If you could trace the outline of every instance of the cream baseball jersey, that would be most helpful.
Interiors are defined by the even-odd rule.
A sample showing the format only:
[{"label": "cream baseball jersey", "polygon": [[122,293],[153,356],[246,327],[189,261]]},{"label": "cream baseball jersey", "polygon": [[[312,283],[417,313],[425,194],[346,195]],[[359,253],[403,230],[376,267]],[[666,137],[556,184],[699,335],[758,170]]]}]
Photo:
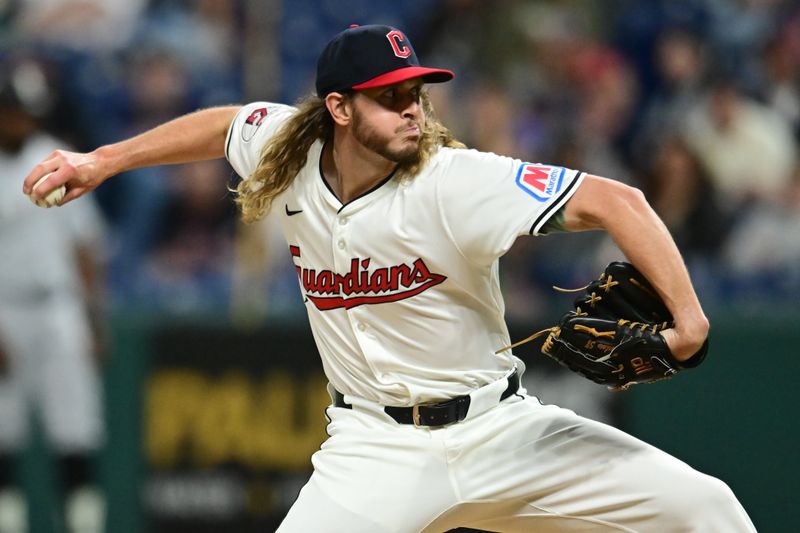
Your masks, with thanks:
[{"label": "cream baseball jersey", "polygon": [[[328,186],[320,171],[321,140],[310,147],[307,162],[289,188],[274,201],[272,209],[280,211],[283,232],[288,244],[326,376],[338,391],[388,405],[409,405],[460,396],[507,375],[518,361],[508,351],[496,356],[496,350],[510,344],[498,275],[498,260],[520,235],[537,235],[546,221],[572,196],[584,176],[580,172],[556,166],[530,163],[474,150],[441,148],[416,177],[399,179],[390,175],[364,194],[343,205]],[[294,107],[258,101],[243,107],[232,122],[226,142],[226,156],[238,174],[246,179],[256,170],[262,148],[294,112]]]}]

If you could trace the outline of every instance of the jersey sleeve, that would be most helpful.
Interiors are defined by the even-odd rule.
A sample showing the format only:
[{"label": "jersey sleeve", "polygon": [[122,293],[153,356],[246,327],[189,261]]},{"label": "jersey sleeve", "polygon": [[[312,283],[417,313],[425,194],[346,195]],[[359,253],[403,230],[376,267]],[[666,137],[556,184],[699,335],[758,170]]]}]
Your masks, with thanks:
[{"label": "jersey sleeve", "polygon": [[549,164],[529,163],[511,158],[473,150],[452,150],[450,160],[443,170],[444,174],[437,189],[437,198],[444,221],[454,242],[467,259],[480,264],[489,264],[507,252],[519,235],[539,235],[543,226],[572,196],[584,178],[583,172]]},{"label": "jersey sleeve", "polygon": [[242,107],[233,120],[228,130],[225,146],[225,156],[239,176],[246,180],[254,172],[258,165],[262,149],[268,140],[275,135],[278,131],[294,113],[296,109],[290,106],[266,102],[253,102]]}]

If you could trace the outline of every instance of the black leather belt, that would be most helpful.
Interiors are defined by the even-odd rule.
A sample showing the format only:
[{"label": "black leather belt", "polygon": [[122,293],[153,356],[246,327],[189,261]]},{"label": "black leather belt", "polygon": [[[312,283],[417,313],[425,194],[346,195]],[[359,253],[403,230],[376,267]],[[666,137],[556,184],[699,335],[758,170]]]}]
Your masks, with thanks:
[{"label": "black leather belt", "polygon": [[[412,407],[403,407],[385,406],[384,411],[396,421],[401,424],[411,424],[419,426],[428,426],[433,427],[446,425],[463,420],[467,415],[471,400],[470,395],[464,395],[441,403],[416,405]],[[499,398],[501,402],[516,392],[520,385],[519,375],[515,370],[508,378],[508,385]],[[343,394],[338,391],[334,391],[334,406],[348,409],[352,409],[352,405],[345,402]]]}]

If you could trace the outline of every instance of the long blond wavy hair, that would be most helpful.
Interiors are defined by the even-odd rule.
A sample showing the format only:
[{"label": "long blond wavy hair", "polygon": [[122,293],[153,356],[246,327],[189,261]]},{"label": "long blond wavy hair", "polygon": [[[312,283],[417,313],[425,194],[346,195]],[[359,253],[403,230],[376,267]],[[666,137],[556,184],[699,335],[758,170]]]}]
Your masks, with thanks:
[{"label": "long blond wavy hair", "polygon": [[[246,223],[252,223],[264,217],[270,210],[273,200],[287,189],[306,163],[309,149],[316,140],[328,141],[333,138],[334,125],[324,100],[316,96],[310,96],[298,104],[298,110],[268,143],[262,149],[259,165],[249,178],[240,182],[235,190],[235,201],[242,211],[242,220]],[[408,179],[416,175],[442,146],[456,148],[465,148],[436,117],[427,91],[422,91],[421,100],[426,119],[420,142],[420,158],[412,163],[401,163],[395,174],[399,179]]]}]

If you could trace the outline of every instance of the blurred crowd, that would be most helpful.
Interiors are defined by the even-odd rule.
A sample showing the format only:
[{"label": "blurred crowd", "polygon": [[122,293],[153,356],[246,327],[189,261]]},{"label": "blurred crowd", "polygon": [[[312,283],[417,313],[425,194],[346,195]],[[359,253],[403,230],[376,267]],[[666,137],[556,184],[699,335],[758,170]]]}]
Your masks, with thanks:
[{"label": "blurred crowd", "polygon": [[[702,299],[708,306],[743,305],[756,309],[795,304],[800,296],[800,90],[800,4],[775,0],[668,0],[589,2],[563,0],[553,2],[448,0],[429,23],[421,55],[452,66],[462,74],[440,99],[441,111],[469,145],[534,161],[552,162],[623,181],[641,188],[674,236],[687,261]],[[503,265],[510,316],[530,316],[531,302],[547,302],[553,295],[549,285],[580,286],[622,253],[604,235],[597,233],[549,239],[526,239],[512,252]]]},{"label": "blurred crowd", "polygon": [[[425,62],[457,71],[456,81],[430,89],[439,115],[468,146],[534,161],[557,164],[620,180],[641,188],[672,232],[684,254],[704,303],[711,306],[746,303],[754,308],[796,303],[800,292],[800,7],[794,0],[495,0],[421,0],[416,2],[300,0],[291,2],[243,0],[0,0],[0,60],[18,67],[34,59],[38,69],[15,68],[15,83],[34,89],[39,75],[46,83],[47,91],[22,90],[45,130],[79,151],[116,141],[195,108],[261,99],[291,102],[311,91],[317,52],[328,38],[351,23],[389,23],[405,29]],[[250,319],[303,311],[288,253],[269,218],[261,227],[241,227],[228,192],[236,176],[224,161],[127,172],[104,185],[93,195],[108,223],[105,265],[110,304],[117,310],[223,314]],[[510,319],[548,315],[555,294],[549,286],[581,286],[621,253],[600,232],[521,240],[500,264]]]}]

